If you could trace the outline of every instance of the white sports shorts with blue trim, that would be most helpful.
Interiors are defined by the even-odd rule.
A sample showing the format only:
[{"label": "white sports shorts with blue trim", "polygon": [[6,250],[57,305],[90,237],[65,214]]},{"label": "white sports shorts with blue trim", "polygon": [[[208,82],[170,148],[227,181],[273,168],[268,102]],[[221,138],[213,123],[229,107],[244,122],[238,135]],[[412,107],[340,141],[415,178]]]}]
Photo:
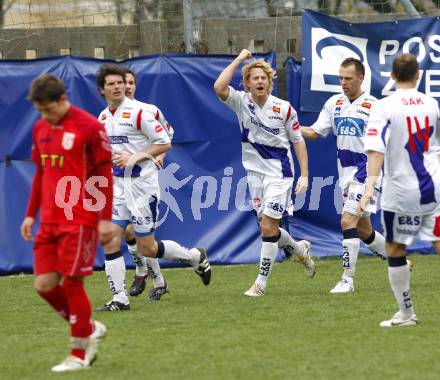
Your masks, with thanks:
[{"label": "white sports shorts with blue trim", "polygon": [[134,231],[136,236],[147,236],[152,234],[155,230],[158,217],[158,210],[160,198],[160,190],[157,175],[145,177],[113,177],[114,184],[113,188],[114,192],[112,218],[112,222],[120,226],[124,229],[129,223],[133,224]]},{"label": "white sports shorts with blue trim", "polygon": [[427,241],[440,241],[440,205],[433,213],[422,215],[409,215],[383,210],[382,219],[385,235],[386,242],[392,242],[406,245],[410,245],[417,237],[422,240]]},{"label": "white sports shorts with blue trim", "polygon": [[343,194],[344,204],[342,211],[358,216],[368,216],[372,213],[376,213],[379,208],[380,196],[381,192],[377,189],[375,189],[373,196],[368,207],[366,211],[361,211],[358,209],[360,200],[364,194],[365,188],[365,184],[360,183],[356,182],[351,182],[344,190]]},{"label": "white sports shorts with blue trim", "polygon": [[291,197],[293,185],[293,177],[282,178],[267,176],[267,175],[251,171],[248,171],[247,178],[249,189],[252,200],[253,208],[259,218],[265,215],[277,219],[281,219],[291,200]]}]

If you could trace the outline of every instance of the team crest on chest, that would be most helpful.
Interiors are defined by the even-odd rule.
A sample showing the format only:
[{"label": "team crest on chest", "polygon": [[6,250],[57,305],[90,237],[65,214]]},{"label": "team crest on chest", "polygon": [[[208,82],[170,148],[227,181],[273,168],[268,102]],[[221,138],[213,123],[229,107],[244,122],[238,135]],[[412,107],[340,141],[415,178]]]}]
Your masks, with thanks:
[{"label": "team crest on chest", "polygon": [[73,133],[68,132],[64,132],[61,143],[62,147],[66,150],[71,150],[74,144],[75,136],[77,136]]}]

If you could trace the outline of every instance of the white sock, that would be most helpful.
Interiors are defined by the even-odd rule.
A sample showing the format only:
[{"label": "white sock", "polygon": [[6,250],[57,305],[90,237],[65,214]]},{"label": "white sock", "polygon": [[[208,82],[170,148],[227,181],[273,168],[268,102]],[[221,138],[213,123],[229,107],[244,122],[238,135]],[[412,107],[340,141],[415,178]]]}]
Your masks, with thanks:
[{"label": "white sock", "polygon": [[148,268],[149,274],[152,279],[154,288],[155,287],[161,287],[165,286],[165,282],[160,268],[159,261],[157,258],[152,258],[148,257],[147,259],[146,257],[146,265]]},{"label": "white sock", "polygon": [[269,278],[273,265],[275,261],[278,250],[278,242],[271,242],[263,241],[261,250],[260,259],[260,263],[258,276],[256,281],[264,290],[266,287],[268,278]]},{"label": "white sock", "polygon": [[388,266],[388,275],[390,284],[392,289],[400,311],[403,316],[411,316],[415,313],[412,304],[410,290],[410,273],[409,268],[407,264],[403,265],[397,266]]},{"label": "white sock", "polygon": [[200,251],[194,248],[188,249],[182,246],[176,242],[167,240],[162,241],[164,250],[162,257],[169,260],[178,261],[194,267],[198,265],[200,260]]},{"label": "white sock", "polygon": [[130,254],[131,255],[136,267],[136,276],[145,276],[148,272],[148,270],[145,257],[141,255],[137,248],[137,244],[131,245],[127,245],[127,247]]},{"label": "white sock", "polygon": [[303,247],[296,242],[290,235],[287,231],[281,228],[279,228],[280,233],[280,237],[278,241],[278,247],[282,249],[288,249],[293,255],[298,256],[303,256]]},{"label": "white sock", "polygon": [[[107,255],[105,262],[105,270],[107,277],[109,287],[113,295],[113,300],[120,302],[124,304],[129,304],[128,297],[126,290],[125,278],[126,270],[125,262],[123,257],[119,251],[119,256],[113,259],[107,260]],[[109,256],[112,257],[112,255]]]},{"label": "white sock", "polygon": [[343,274],[344,277],[354,277],[356,268],[356,264],[359,252],[360,244],[360,240],[358,237],[357,230],[356,228],[352,228],[343,231],[344,238],[342,242],[342,263],[344,271]]},{"label": "white sock", "polygon": [[387,256],[385,246],[385,239],[383,235],[376,231],[372,231],[374,232],[374,240],[370,243],[365,245],[369,248],[369,250],[378,255],[386,258]]}]

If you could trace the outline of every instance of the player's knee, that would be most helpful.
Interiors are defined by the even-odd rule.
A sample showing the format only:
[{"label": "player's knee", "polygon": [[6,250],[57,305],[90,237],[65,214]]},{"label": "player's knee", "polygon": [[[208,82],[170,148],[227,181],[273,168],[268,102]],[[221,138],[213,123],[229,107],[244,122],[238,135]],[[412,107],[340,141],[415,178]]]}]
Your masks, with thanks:
[{"label": "player's knee", "polygon": [[131,223],[126,229],[124,232],[124,237],[126,241],[130,241],[134,239],[135,239],[135,237],[133,229]]},{"label": "player's knee", "polygon": [[155,258],[157,255],[157,247],[158,249],[157,242],[153,239],[144,239],[140,238],[142,239],[137,239],[137,244],[139,252],[144,256],[147,257]]},{"label": "player's knee", "polygon": [[34,281],[34,287],[37,292],[41,294],[49,292],[57,286],[57,282],[54,281],[50,278],[41,276],[37,276]]},{"label": "player's knee", "polygon": [[341,219],[341,227],[342,231],[353,228],[357,228],[356,223],[356,221],[350,216],[352,215],[344,214],[343,215]]},{"label": "player's knee", "polygon": [[113,236],[113,238],[104,246],[104,250],[105,254],[112,253],[119,251],[121,246],[121,239],[119,235],[117,236]]},{"label": "player's knee", "polygon": [[263,220],[260,226],[260,231],[262,236],[264,237],[275,236],[279,234],[279,228],[278,224],[268,223],[267,223]]}]

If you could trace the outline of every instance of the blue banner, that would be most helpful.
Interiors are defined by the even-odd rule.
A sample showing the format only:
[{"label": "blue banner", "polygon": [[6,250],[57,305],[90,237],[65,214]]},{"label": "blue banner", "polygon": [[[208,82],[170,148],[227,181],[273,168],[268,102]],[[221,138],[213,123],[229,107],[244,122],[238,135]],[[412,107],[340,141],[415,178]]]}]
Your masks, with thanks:
[{"label": "blue banner", "polygon": [[[162,191],[160,225],[156,233],[157,238],[174,240],[188,247],[203,246],[207,248],[212,264],[254,263],[258,261],[261,241],[256,220],[252,213],[247,188],[245,173],[241,163],[240,131],[236,115],[217,99],[212,86],[219,74],[235,57],[216,55],[157,55],[129,60],[121,63],[138,72],[136,99],[158,105],[175,130],[173,148],[167,156],[164,169],[160,173]],[[33,272],[32,244],[21,239],[19,229],[25,213],[34,167],[29,160],[31,148],[31,132],[38,115],[26,98],[31,81],[47,71],[63,78],[71,102],[97,116],[106,105],[97,89],[95,75],[100,65],[109,61],[71,57],[55,57],[28,61],[0,61],[0,198],[0,273]],[[256,55],[276,67],[275,53]],[[232,82],[233,87],[240,88],[241,74],[237,69]],[[100,249],[95,264],[98,268],[103,266],[103,255]],[[132,259],[126,255],[126,264],[133,266]]]},{"label": "blue banner", "polygon": [[351,23],[343,21],[309,10],[304,10],[302,14],[302,47],[303,63],[301,94],[301,111],[318,112],[330,96],[341,91],[339,83],[339,66],[343,59],[350,57],[358,58],[365,66],[365,78],[363,84],[363,90],[379,98],[389,95],[394,91],[394,82],[391,78],[391,68],[393,59],[397,56],[404,53],[411,53],[416,56],[420,66],[421,72],[418,85],[419,90],[435,98],[440,98],[440,25],[438,17],[433,17],[373,23]]},{"label": "blue banner", "polygon": [[[188,247],[201,246],[207,247],[212,264],[256,263],[259,259],[261,241],[247,190],[246,174],[241,163],[240,132],[236,115],[216,98],[212,85],[218,75],[235,57],[227,56],[160,55],[133,59],[122,63],[138,73],[136,98],[159,106],[175,129],[173,147],[167,156],[165,168],[159,173],[162,191],[160,225],[156,233],[157,238],[174,240]],[[106,106],[96,88],[95,75],[100,65],[107,61],[70,57],[57,57],[30,61],[0,61],[0,105],[0,175],[0,274],[19,272],[33,272],[32,244],[21,239],[19,229],[25,213],[34,167],[28,159],[30,155],[32,126],[39,116],[26,98],[31,80],[45,72],[51,72],[64,79],[71,102],[96,115]],[[340,191],[337,187],[336,154],[333,140],[329,138],[308,143],[311,179],[309,191],[295,199],[296,214],[287,223],[293,237],[313,241],[313,255],[324,256],[340,255],[341,236],[339,223],[342,201]],[[287,87],[288,99],[296,109],[299,107],[302,65],[292,59],[287,62]],[[317,113],[298,112],[301,125],[310,125],[317,118]],[[237,69],[232,82],[233,87],[240,88],[241,74]],[[259,56],[275,67],[275,55],[271,53]],[[95,266],[103,268],[103,254],[100,248]],[[132,267],[132,259],[126,254],[126,263]],[[380,225],[376,216],[375,225]],[[165,261],[161,264],[171,265]]]}]

